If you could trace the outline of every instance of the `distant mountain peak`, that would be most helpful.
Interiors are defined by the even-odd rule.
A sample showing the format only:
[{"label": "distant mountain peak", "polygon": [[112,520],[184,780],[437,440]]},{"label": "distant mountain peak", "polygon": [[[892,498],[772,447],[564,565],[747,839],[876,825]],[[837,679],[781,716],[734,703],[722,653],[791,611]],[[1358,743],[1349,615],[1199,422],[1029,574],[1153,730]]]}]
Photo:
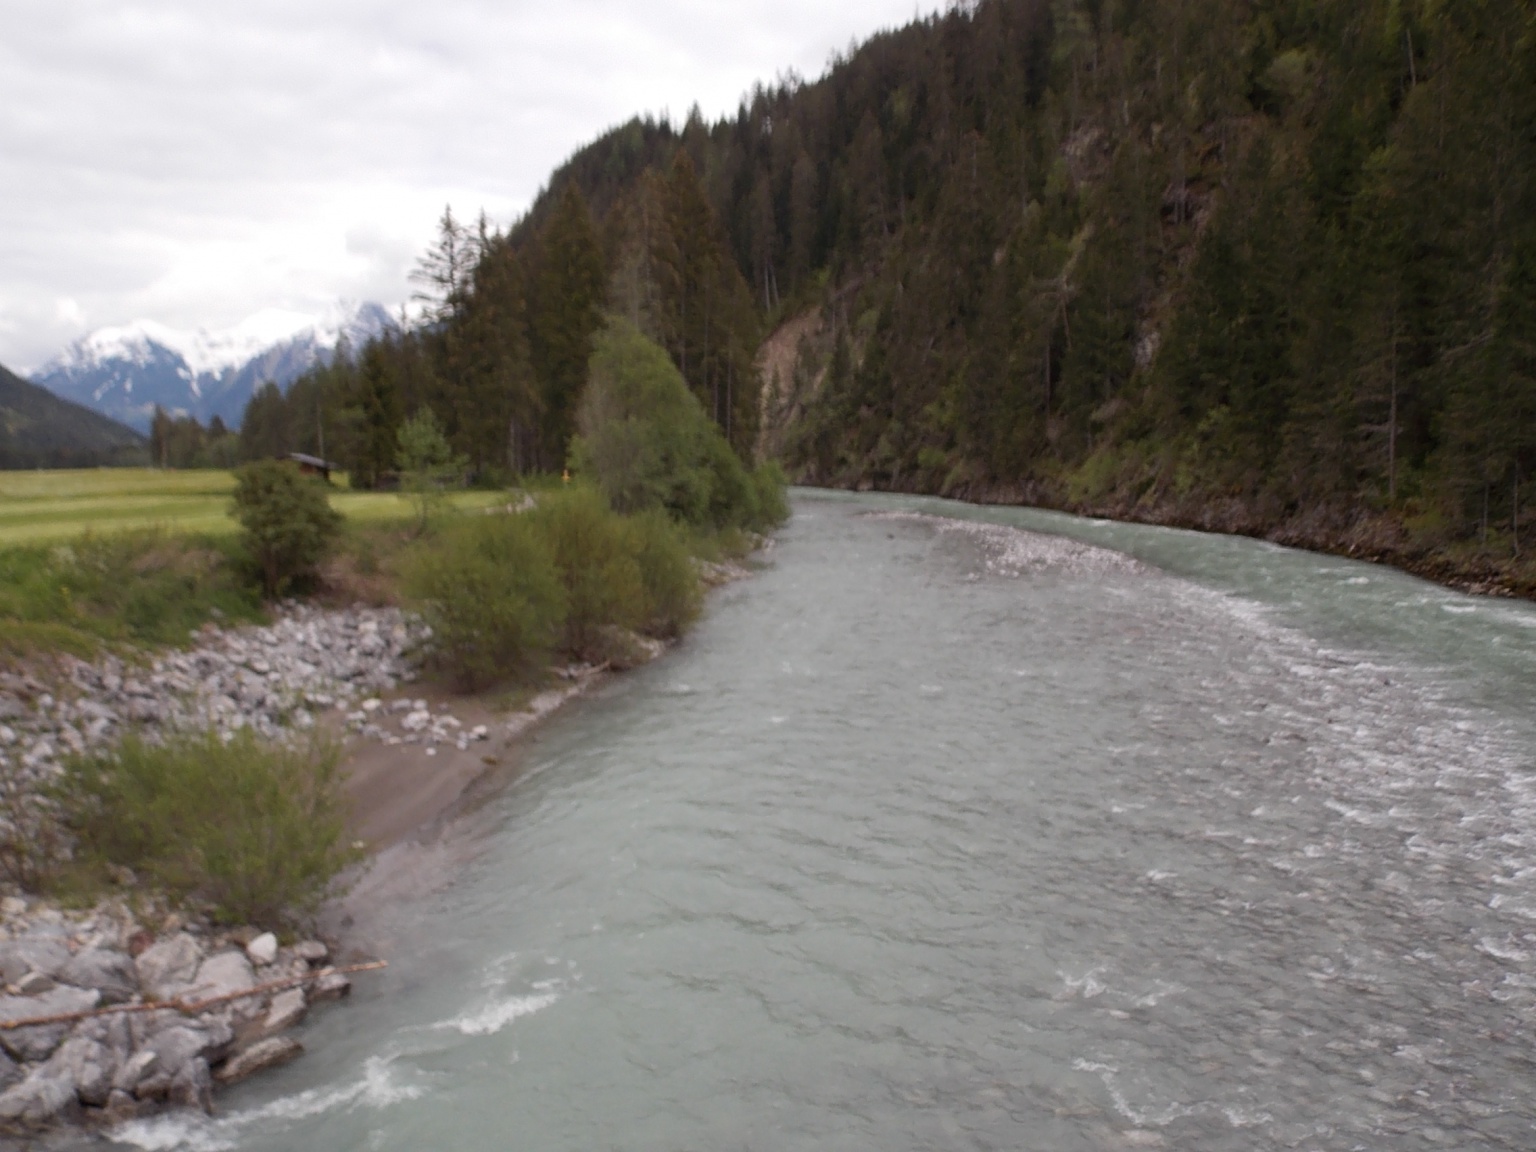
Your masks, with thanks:
[{"label": "distant mountain peak", "polygon": [[74,342],[31,376],[33,381],[64,398],[87,406],[135,428],[147,429],[155,406],[207,420],[217,415],[232,425],[238,423],[253,390],[269,380],[284,388],[310,367],[329,358],[343,339],[356,348],[389,328],[391,317],[381,304],[340,300],[317,314],[267,308],[226,329],[179,330],[149,319],[98,329]]}]

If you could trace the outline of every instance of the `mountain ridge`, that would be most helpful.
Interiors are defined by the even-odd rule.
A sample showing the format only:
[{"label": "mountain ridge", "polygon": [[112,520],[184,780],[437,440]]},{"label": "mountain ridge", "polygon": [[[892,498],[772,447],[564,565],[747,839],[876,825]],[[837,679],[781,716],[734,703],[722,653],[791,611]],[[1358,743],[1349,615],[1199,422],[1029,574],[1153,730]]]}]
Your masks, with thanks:
[{"label": "mountain ridge", "polygon": [[229,329],[185,331],[147,320],[98,329],[75,341],[31,375],[32,381],[63,399],[82,405],[141,432],[148,431],[156,405],[173,415],[189,415],[206,422],[218,417],[231,426],[238,424],[252,393],[268,380],[285,388],[311,367],[328,362],[343,340],[354,349],[386,331],[393,321],[383,306],[373,302],[340,302],[318,316],[275,309],[264,309]]},{"label": "mountain ridge", "polygon": [[90,467],[148,462],[146,440],[132,429],[79,404],[72,403],[0,366],[0,469],[59,467]]}]

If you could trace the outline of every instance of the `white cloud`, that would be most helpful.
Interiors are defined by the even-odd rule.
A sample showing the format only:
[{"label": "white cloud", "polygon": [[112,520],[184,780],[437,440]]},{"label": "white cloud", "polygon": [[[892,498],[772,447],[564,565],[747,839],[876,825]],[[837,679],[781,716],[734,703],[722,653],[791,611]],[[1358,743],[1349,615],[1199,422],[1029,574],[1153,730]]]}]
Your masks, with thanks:
[{"label": "white cloud", "polygon": [[847,43],[915,16],[911,0],[741,0],[728,6],[691,0],[533,2],[529,0],[265,0],[257,5],[215,0],[0,0],[0,295],[0,363],[28,370],[88,329],[144,317],[180,327],[225,326],[268,306],[312,310],[337,296],[399,302],[410,294],[405,275],[446,202],[468,217],[483,209],[504,223],[524,209],[552,169],[579,146],[635,113],[669,111],[678,119],[696,102],[709,117],[731,112],[744,91],[789,69],[813,77]]}]

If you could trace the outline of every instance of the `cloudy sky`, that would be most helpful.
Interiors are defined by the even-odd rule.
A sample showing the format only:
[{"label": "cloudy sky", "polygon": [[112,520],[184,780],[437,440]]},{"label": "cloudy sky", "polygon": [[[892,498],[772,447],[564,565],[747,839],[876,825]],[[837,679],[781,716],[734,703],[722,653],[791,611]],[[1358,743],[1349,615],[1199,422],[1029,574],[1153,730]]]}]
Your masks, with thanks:
[{"label": "cloudy sky", "polygon": [[265,307],[315,311],[339,297],[396,303],[408,297],[406,274],[446,202],[468,217],[483,209],[503,224],[523,211],[553,167],[577,147],[635,113],[669,111],[679,120],[696,101],[710,118],[729,112],[751,85],[791,69],[814,78],[836,49],[939,6],[932,0],[648,0],[112,0],[0,0],[0,337],[0,364],[34,370],[70,340],[98,327],[144,318],[183,328],[228,326]]}]

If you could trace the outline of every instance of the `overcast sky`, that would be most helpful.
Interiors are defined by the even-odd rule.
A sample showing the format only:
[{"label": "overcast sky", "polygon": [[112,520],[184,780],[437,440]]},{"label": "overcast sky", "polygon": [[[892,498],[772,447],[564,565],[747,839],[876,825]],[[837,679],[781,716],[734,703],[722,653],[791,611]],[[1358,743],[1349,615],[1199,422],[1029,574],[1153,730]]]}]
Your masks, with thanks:
[{"label": "overcast sky", "polygon": [[669,111],[679,121],[696,101],[710,119],[733,110],[750,86],[791,69],[815,78],[836,49],[940,6],[932,0],[648,0],[253,0],[0,0],[0,364],[29,371],[89,329],[145,318],[184,328],[228,326],[267,306],[315,312],[338,297],[397,303],[409,297],[406,275],[446,202],[471,218],[482,208],[503,224],[525,209],[550,171],[576,148],[636,113]]}]

